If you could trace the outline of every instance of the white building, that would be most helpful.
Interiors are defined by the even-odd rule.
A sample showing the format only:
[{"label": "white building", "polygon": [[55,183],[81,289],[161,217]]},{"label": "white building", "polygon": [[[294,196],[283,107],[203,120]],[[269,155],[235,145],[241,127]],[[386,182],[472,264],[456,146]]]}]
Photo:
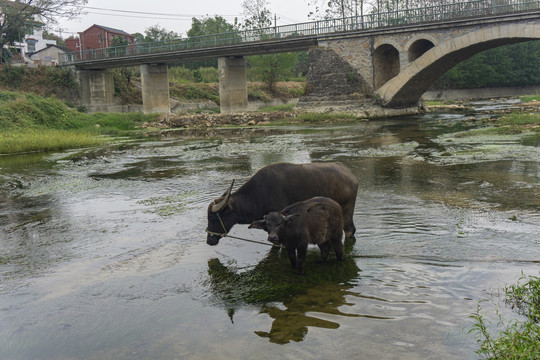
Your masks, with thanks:
[{"label": "white building", "polygon": [[48,45],[56,45],[56,40],[44,39],[43,36],[43,30],[44,24],[36,22],[33,33],[29,35],[25,35],[22,42],[15,42],[14,47],[18,49],[21,56],[25,63],[29,62],[30,56],[34,53],[41,50],[46,49]]}]

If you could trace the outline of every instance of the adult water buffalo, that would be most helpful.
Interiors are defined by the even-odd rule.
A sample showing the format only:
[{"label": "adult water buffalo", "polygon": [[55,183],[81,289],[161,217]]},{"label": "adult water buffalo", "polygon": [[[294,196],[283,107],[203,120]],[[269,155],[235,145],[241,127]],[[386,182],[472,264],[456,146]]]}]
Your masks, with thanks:
[{"label": "adult water buffalo", "polygon": [[265,214],[274,211],[278,211],[291,204],[317,196],[329,197],[341,205],[343,214],[345,237],[352,237],[356,229],[353,222],[353,217],[358,185],[357,179],[347,167],[340,163],[315,163],[303,164],[275,163],[261,169],[236,191],[231,193],[234,181],[224,195],[211,203],[208,208],[207,244],[212,245],[218,244],[220,238],[226,235],[235,224],[249,224],[256,220],[262,219]]}]

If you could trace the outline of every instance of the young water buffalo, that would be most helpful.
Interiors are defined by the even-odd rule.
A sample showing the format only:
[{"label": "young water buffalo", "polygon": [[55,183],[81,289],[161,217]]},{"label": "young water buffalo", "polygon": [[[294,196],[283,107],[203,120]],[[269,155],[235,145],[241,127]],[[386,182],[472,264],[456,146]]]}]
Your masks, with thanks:
[{"label": "young water buffalo", "polygon": [[326,262],[332,244],[338,260],[343,260],[344,247],[342,241],[343,229],[343,223],[341,206],[333,200],[325,197],[315,197],[286,207],[280,212],[271,212],[263,217],[265,218],[254,222],[248,227],[265,230],[268,234],[268,240],[273,243],[285,245],[292,267],[296,267],[301,274],[304,270],[304,264],[309,243],[318,245],[321,251],[321,260]]},{"label": "young water buffalo", "polygon": [[232,184],[223,196],[213,201],[208,208],[207,244],[215,246],[224,235],[236,224],[249,224],[254,221],[262,219],[265,214],[274,211],[278,211],[291,204],[317,196],[324,196],[332,199],[341,205],[343,214],[345,237],[352,237],[356,229],[353,222],[353,216],[358,186],[358,181],[352,172],[345,166],[339,163],[313,163],[303,164],[275,163],[261,169],[236,191],[231,194]]}]

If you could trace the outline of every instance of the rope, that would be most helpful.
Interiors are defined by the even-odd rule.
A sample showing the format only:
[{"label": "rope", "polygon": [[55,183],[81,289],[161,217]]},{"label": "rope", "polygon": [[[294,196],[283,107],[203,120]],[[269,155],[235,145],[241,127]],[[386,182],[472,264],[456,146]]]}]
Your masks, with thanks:
[{"label": "rope", "polygon": [[223,233],[219,233],[213,232],[208,230],[208,228],[205,230],[208,234],[216,236],[233,238],[234,239],[260,244],[270,246],[284,248],[284,246],[282,245],[264,242],[248,239],[240,237],[234,236],[228,234],[223,222],[218,211],[217,215],[219,220],[222,227],[225,232]]}]

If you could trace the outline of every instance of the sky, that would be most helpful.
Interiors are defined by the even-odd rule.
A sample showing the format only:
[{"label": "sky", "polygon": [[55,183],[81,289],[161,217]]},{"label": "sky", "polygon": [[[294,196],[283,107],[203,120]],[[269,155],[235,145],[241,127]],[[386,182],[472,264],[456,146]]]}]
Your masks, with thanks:
[{"label": "sky", "polygon": [[[148,1],[126,0],[88,0],[83,13],[77,20],[67,21],[62,19],[58,24],[51,27],[54,33],[65,38],[71,35],[77,36],[76,32],[81,32],[93,25],[96,24],[123,30],[129,33],[144,33],[145,29],[157,25],[169,31],[173,31],[185,37],[187,32],[191,27],[191,17],[201,18],[219,15],[225,18],[228,22],[233,23],[236,16],[242,22],[242,0],[152,0]],[[277,25],[282,25],[310,21],[307,16],[310,10],[307,0],[270,0],[268,6],[271,12],[276,15]]]}]

